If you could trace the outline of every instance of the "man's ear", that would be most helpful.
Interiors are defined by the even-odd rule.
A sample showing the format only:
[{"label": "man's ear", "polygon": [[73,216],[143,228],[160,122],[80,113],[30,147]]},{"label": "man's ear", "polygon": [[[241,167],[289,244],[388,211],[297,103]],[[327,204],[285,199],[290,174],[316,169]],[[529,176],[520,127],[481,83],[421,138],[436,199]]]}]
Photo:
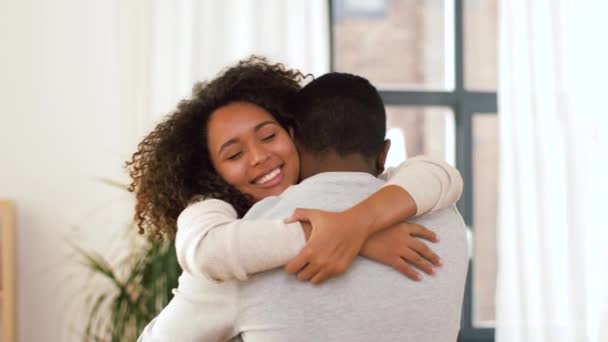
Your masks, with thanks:
[{"label": "man's ear", "polygon": [[390,139],[386,139],[384,142],[384,146],[382,151],[378,156],[376,160],[376,168],[379,174],[380,174],[384,171],[385,167],[385,163],[390,149],[391,143]]}]

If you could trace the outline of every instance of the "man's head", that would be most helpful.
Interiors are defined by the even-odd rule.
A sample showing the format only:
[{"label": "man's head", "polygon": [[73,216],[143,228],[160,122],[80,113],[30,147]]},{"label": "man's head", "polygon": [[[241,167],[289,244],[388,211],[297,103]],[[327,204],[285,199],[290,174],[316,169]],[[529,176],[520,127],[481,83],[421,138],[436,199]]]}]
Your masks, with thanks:
[{"label": "man's head", "polygon": [[383,166],[390,143],[384,140],[386,131],[386,114],[383,102],[375,87],[366,79],[352,74],[332,72],[324,75],[307,84],[295,97],[290,107],[295,119],[295,140],[302,157],[301,172],[302,179],[323,171],[355,171],[368,172],[376,175],[383,171]]}]

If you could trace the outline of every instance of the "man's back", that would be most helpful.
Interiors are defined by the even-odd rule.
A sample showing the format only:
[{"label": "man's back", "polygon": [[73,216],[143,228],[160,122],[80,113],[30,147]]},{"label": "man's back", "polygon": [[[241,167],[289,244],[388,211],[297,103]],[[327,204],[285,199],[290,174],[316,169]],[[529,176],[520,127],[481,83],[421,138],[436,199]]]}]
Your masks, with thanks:
[{"label": "man's back", "polygon": [[[238,316],[236,324],[242,329],[244,341],[455,341],[459,326],[467,263],[465,231],[464,223],[455,208],[449,208],[413,221],[433,230],[439,235],[441,242],[432,246],[436,253],[442,257],[444,265],[435,276],[427,277],[422,282],[414,282],[387,266],[362,258],[356,258],[346,274],[317,286],[302,282],[280,270],[262,273],[239,285]],[[303,207],[337,211],[350,207],[377,190],[383,183],[369,174],[359,173],[324,173],[313,177],[286,191],[281,196],[261,203],[252,209],[246,218],[285,218],[297,207]],[[249,330],[248,326],[256,326],[256,330]]]}]

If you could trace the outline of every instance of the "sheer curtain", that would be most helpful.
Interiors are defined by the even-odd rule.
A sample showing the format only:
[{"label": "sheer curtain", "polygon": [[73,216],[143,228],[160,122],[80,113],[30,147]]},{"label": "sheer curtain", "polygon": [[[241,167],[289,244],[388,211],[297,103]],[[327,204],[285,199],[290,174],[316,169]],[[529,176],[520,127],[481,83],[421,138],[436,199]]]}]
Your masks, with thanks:
[{"label": "sheer curtain", "polygon": [[225,67],[252,54],[264,55],[274,61],[318,75],[329,71],[329,36],[328,3],[323,0],[181,0],[177,1],[157,0],[135,0],[121,2],[117,10],[119,22],[117,36],[124,52],[119,58],[122,62],[124,79],[123,83],[125,98],[128,106],[137,113],[140,134],[148,131],[158,119],[172,109],[180,99],[188,95],[194,82],[211,78]]},{"label": "sheer curtain", "polygon": [[608,30],[608,3],[601,0],[502,0],[500,7],[499,75],[500,139],[500,170],[501,174],[498,243],[499,264],[498,268],[496,342],[608,341],[608,226],[606,212],[608,183],[608,105],[605,85],[608,81],[608,47],[603,36]]}]

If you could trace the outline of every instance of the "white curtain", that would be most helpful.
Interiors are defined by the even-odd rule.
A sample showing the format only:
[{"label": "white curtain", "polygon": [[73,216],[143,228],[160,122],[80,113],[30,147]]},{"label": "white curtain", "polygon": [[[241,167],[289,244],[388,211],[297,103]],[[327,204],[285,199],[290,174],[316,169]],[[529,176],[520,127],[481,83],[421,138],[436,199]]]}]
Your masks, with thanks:
[{"label": "white curtain", "polygon": [[500,7],[499,67],[500,151],[500,200],[498,242],[499,261],[497,295],[496,342],[513,342],[608,341],[608,224],[606,212],[608,188],[608,46],[605,35],[608,31],[608,2],[601,0],[502,0]]},{"label": "white curtain", "polygon": [[140,135],[146,132],[182,98],[189,95],[192,86],[195,82],[212,78],[225,67],[253,54],[263,55],[273,60],[315,75],[329,71],[329,25],[327,0],[177,0],[133,0],[121,2],[118,9],[119,31],[117,35],[125,53],[120,57],[123,62],[125,102],[137,112]]}]

